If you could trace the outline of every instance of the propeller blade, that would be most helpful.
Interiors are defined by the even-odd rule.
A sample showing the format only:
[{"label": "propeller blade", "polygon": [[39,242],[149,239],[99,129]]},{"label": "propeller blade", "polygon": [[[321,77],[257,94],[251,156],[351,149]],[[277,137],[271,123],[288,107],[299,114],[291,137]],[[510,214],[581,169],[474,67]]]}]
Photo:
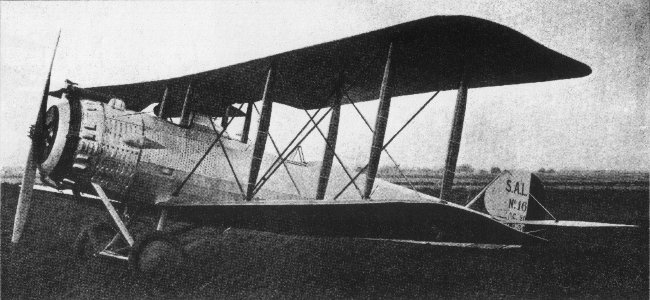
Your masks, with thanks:
[{"label": "propeller blade", "polygon": [[48,74],[44,88],[43,94],[36,121],[32,138],[32,145],[35,151],[34,156],[39,164],[44,159],[42,156],[43,154],[45,127],[46,112],[47,108],[47,103],[49,95],[50,83],[53,64],[60,37],[60,30],[59,32],[51,61]]},{"label": "propeller blade", "polygon": [[35,178],[37,165],[42,161],[44,142],[46,110],[52,70],[54,60],[58,46],[61,31],[59,31],[51,61],[38,114],[32,135],[32,140],[28,156],[23,175],[20,193],[17,205],[11,242],[14,244],[18,243],[23,231],[26,222],[29,209],[31,204],[33,188],[35,183]]},{"label": "propeller blade", "polygon": [[21,236],[30,206],[32,197],[32,193],[35,180],[36,170],[37,164],[34,158],[34,146],[30,147],[30,148],[22,179],[22,183],[14,220],[14,224],[11,242],[15,244],[18,242]]}]

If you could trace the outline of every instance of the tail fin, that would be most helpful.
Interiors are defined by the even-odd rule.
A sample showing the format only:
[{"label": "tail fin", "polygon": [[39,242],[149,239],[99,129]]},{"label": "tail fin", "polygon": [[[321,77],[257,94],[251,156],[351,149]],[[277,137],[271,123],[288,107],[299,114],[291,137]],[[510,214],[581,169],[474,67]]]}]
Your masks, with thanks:
[{"label": "tail fin", "polygon": [[[545,196],[544,189],[540,179],[533,174],[525,172],[515,172],[505,171],[497,178],[485,189],[484,198],[484,205],[487,212],[491,215],[505,221],[517,221],[538,220],[543,218],[545,213],[539,203],[544,201]],[[520,223],[513,223],[509,225],[518,230],[523,231],[524,225]]]},{"label": "tail fin", "polygon": [[[505,224],[520,231],[524,231],[524,226],[545,227],[608,227],[612,228],[623,227],[638,227],[634,225],[617,224],[596,222],[572,221],[560,221],[555,219],[542,205],[545,200],[545,196],[544,187],[540,179],[534,174],[523,172],[513,172],[505,171],[491,182],[475,199],[478,200],[482,196],[485,211]],[[555,220],[545,220],[546,214]]]}]

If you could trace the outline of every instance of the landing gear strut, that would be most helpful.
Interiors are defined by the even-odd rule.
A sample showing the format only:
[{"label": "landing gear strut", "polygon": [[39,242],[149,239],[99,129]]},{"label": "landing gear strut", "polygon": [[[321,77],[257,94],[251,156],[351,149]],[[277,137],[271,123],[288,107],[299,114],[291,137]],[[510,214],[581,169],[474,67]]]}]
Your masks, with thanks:
[{"label": "landing gear strut", "polygon": [[105,249],[107,244],[116,234],[115,230],[108,224],[103,222],[84,226],[76,238],[74,245],[74,254],[82,260],[88,260]]},{"label": "landing gear strut", "polygon": [[159,279],[168,278],[177,272],[185,262],[185,254],[180,242],[169,233],[163,233],[167,217],[167,211],[163,209],[156,231],[145,234],[136,239],[131,233],[127,227],[133,229],[137,226],[131,222],[135,216],[129,211],[132,207],[127,206],[121,215],[115,208],[99,184],[91,183],[110,214],[113,225],[105,222],[92,224],[84,227],[78,236],[74,246],[75,254],[84,261],[96,256],[112,258],[128,262],[134,273],[144,274],[150,277]]}]

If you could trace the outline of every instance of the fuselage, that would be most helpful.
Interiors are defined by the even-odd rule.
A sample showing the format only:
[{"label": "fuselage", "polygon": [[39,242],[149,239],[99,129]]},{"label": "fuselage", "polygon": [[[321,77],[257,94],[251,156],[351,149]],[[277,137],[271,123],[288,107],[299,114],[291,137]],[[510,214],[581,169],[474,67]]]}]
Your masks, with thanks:
[{"label": "fuselage", "polygon": [[[183,127],[150,113],[137,112],[124,109],[123,102],[117,100],[106,103],[89,100],[65,101],[53,106],[48,112],[48,127],[52,138],[47,147],[47,158],[41,164],[41,174],[47,175],[49,181],[72,188],[87,189],[90,182],[98,183],[117,199],[153,204],[190,206],[230,204],[243,202],[254,146],[229,137],[227,133],[221,134],[220,142],[215,142],[221,128],[210,123],[210,119],[197,114],[189,126]],[[321,163],[300,164],[285,164],[270,176],[262,177],[278,157],[265,153],[259,177],[267,181],[254,195],[253,200],[307,200],[315,198]],[[332,170],[325,198],[333,199],[347,184],[348,186],[337,198],[344,200],[361,199],[360,192],[365,181],[363,174],[357,177],[354,184],[348,185],[350,179],[341,166],[334,166]],[[379,180],[375,185],[374,199],[431,199],[424,194]],[[184,180],[197,165],[206,152],[208,153],[178,192],[174,193]],[[207,151],[213,142],[213,149]],[[348,170],[354,177],[354,170]]]}]

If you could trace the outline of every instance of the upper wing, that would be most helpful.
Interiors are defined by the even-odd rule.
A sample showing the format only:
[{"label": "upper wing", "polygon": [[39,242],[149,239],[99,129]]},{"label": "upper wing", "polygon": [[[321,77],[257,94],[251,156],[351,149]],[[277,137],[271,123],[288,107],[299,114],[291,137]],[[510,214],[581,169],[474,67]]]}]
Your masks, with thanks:
[{"label": "upper wing", "polygon": [[464,71],[470,88],[516,84],[564,79],[585,76],[591,73],[591,69],[586,65],[547,48],[514,30],[490,21],[466,16],[434,16],[338,40],[200,73],[170,79],[129,84],[89,88],[91,90],[123,99],[129,109],[139,110],[154,102],[161,101],[166,86],[173,100],[172,111],[180,110],[186,87],[192,82],[193,92],[193,105],[202,111],[209,112],[225,105],[255,101],[261,98],[267,70],[273,60],[276,64],[277,75],[272,97],[272,101],[303,109],[313,109],[327,106],[341,75],[349,95],[354,101],[365,101],[377,99],[389,42],[394,44],[393,59],[395,68],[392,95],[398,96],[458,88],[459,77]]}]

